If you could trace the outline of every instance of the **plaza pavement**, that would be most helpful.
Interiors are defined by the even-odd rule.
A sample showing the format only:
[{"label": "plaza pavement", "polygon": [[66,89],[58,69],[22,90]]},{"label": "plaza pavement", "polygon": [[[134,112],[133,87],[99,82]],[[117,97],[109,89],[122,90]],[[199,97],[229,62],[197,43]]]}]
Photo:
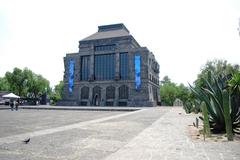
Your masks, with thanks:
[{"label": "plaza pavement", "polygon": [[[240,159],[240,143],[236,141],[230,142],[211,142],[195,141],[190,138],[188,129],[195,119],[195,115],[186,115],[181,107],[157,107],[153,108],[146,108],[132,112],[114,111],[116,112],[106,111],[88,111],[44,110],[22,109],[18,112],[12,112],[8,110],[0,110],[0,160],[6,160],[17,159],[24,160],[28,159],[35,160],[53,160],[57,159],[61,160],[65,159],[96,160],[159,160],[163,159],[203,160],[207,159],[212,160],[221,160]],[[29,144],[25,144],[21,141],[28,137],[32,137]]]}]

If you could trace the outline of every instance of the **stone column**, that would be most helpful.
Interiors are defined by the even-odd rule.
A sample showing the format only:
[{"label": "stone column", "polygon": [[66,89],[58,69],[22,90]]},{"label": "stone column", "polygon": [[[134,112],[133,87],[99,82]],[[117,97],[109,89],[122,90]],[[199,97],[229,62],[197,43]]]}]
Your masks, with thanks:
[{"label": "stone column", "polygon": [[89,99],[87,105],[90,106],[92,105],[92,95],[93,93],[92,92],[93,88],[91,87],[89,87]]},{"label": "stone column", "polygon": [[129,75],[128,73],[129,80],[135,80],[135,66],[134,62],[135,54],[133,52],[129,52],[128,55],[129,59],[127,60],[129,60],[129,64],[128,69],[129,73],[128,71]]},{"label": "stone column", "polygon": [[115,57],[115,64],[116,62],[115,67],[115,80],[119,80],[120,78],[120,71],[119,73],[120,67],[119,69],[120,63],[120,53],[118,52],[116,52]]},{"label": "stone column", "polygon": [[89,81],[94,81],[94,47],[92,44],[92,49],[91,47],[92,52],[90,56],[90,68]]},{"label": "stone column", "polygon": [[104,106],[106,103],[106,87],[103,87],[101,90],[101,95],[100,106]]},{"label": "stone column", "polygon": [[119,88],[120,87],[116,86],[115,91],[115,97],[114,102],[114,106],[118,106],[119,94]]}]

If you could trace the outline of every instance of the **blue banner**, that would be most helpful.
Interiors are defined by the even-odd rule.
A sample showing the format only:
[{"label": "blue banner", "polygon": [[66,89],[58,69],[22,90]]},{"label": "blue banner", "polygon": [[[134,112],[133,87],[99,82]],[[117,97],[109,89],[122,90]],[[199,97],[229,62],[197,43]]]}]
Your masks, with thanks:
[{"label": "blue banner", "polygon": [[69,65],[69,92],[71,93],[73,91],[74,81],[74,68],[75,62],[72,60],[70,60]]},{"label": "blue banner", "polygon": [[141,86],[141,57],[139,56],[135,56],[135,86],[136,90],[140,90]]}]

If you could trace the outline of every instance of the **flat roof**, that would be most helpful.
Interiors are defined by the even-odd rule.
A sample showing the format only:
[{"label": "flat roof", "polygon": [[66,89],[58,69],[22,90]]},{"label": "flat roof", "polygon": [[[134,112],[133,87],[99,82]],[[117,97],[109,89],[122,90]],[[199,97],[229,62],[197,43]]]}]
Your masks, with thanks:
[{"label": "flat roof", "polygon": [[87,41],[91,40],[102,39],[118,37],[131,36],[129,33],[128,29],[126,28],[124,24],[120,23],[118,24],[114,24],[108,25],[98,26],[98,32],[95,33],[81,40],[82,41]]}]

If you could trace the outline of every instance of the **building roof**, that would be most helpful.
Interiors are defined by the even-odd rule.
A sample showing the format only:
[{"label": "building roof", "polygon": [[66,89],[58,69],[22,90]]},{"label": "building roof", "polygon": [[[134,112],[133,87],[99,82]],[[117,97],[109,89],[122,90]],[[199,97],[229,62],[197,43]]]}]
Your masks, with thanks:
[{"label": "building roof", "polygon": [[130,36],[128,29],[126,28],[124,24],[121,23],[119,24],[106,25],[100,26],[98,28],[98,32],[95,33],[91,35],[90,36],[83,39],[80,41],[87,41],[91,40],[102,39],[118,37]]}]

